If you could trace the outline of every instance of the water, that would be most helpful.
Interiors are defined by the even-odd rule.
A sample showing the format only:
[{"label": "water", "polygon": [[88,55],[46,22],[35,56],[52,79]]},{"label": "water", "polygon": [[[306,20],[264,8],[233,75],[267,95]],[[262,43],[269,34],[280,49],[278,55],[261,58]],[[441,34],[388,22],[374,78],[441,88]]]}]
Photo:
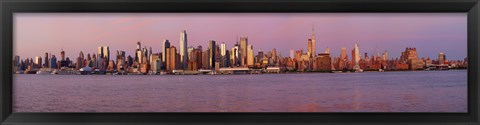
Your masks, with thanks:
[{"label": "water", "polygon": [[18,74],[14,75],[13,108],[14,112],[467,112],[467,70],[452,70],[450,71],[383,72],[345,73],[280,74],[242,75],[192,75],[184,76],[164,75],[160,76],[138,75],[121,76],[101,75],[36,75]]}]

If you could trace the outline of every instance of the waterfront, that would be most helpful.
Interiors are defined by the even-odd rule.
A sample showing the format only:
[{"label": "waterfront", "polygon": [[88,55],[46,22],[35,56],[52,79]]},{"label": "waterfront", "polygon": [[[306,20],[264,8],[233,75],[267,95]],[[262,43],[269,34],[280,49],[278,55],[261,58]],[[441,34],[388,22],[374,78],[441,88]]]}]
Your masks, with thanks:
[{"label": "waterfront", "polygon": [[420,71],[386,72],[340,73],[269,74],[247,75],[133,75],[123,76],[101,75],[42,75],[14,74],[13,108],[14,112],[467,112],[467,70],[450,70],[448,71]]}]

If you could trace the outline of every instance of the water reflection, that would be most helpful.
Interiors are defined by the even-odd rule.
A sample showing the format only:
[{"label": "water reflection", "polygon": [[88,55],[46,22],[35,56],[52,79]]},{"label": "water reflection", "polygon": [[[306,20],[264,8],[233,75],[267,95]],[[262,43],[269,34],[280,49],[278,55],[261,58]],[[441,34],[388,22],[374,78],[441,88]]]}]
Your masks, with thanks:
[{"label": "water reflection", "polygon": [[[77,76],[41,75],[15,75],[15,79],[13,96],[15,112],[467,112],[467,71],[434,71],[432,72],[386,72],[382,73],[304,74],[247,75],[223,75],[167,76]],[[63,82],[51,82],[52,79]]]}]

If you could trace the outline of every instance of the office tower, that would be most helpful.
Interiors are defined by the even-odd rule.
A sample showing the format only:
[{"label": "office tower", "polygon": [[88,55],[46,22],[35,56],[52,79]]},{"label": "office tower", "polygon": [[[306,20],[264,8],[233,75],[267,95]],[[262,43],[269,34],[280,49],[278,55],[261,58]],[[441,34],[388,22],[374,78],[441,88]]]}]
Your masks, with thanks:
[{"label": "office tower", "polygon": [[261,60],[262,60],[264,56],[264,52],[260,49],[257,54],[256,58],[256,62],[261,62]]},{"label": "office tower", "polygon": [[[77,58],[76,65],[76,69],[79,70],[81,68],[83,68],[83,62],[84,56],[82,51],[80,51],[79,56]],[[63,63],[62,64],[63,66]]]},{"label": "office tower", "polygon": [[295,51],[294,50],[290,50],[290,58],[293,59],[295,58]]},{"label": "office tower", "polygon": [[382,55],[382,60],[386,60],[384,61],[388,60],[388,51],[387,53],[386,49]]},{"label": "office tower", "polygon": [[148,57],[147,59],[148,55],[148,51],[146,47],[146,45],[142,50],[142,62],[143,64],[147,64],[148,62]]},{"label": "office tower", "polygon": [[179,46],[180,50],[180,55],[181,69],[186,69],[187,67],[188,60],[187,45],[187,35],[186,30],[183,30],[180,34],[180,42]]},{"label": "office tower", "polygon": [[126,58],[125,57],[125,51],[118,51],[117,49],[116,62],[117,70],[119,71],[124,70],[125,66],[126,68],[125,62]]},{"label": "office tower", "polygon": [[61,59],[62,61],[65,60],[65,51],[63,49],[61,52]]},{"label": "office tower", "polygon": [[325,51],[325,53],[329,54],[330,53],[330,49],[327,47]]},{"label": "office tower", "polygon": [[164,62],[165,64],[166,60],[166,54],[167,48],[171,47],[170,46],[170,44],[169,40],[164,40],[162,50],[163,54],[162,52],[163,56],[162,54],[162,62]]},{"label": "office tower", "polygon": [[222,57],[224,57],[226,54],[226,45],[223,41],[223,43],[221,43],[220,48],[220,52]]},{"label": "office tower", "polygon": [[316,40],[314,30],[314,26],[312,26],[312,35],[310,39],[308,41],[308,50],[309,56],[313,58],[314,57],[316,56]]},{"label": "office tower", "polygon": [[439,65],[440,64],[442,64],[440,65],[445,64],[446,57],[444,53],[442,52],[440,52],[438,56]]},{"label": "office tower", "polygon": [[209,56],[208,58],[209,53],[208,55],[209,49],[208,47],[205,51],[202,51],[202,69],[210,69],[208,68],[209,66],[209,61],[208,63]]},{"label": "office tower", "polygon": [[45,62],[44,67],[49,68],[50,68],[49,65],[50,67],[49,63],[50,59],[49,61],[49,54],[47,53],[45,53],[45,57],[43,58],[45,58]]},{"label": "office tower", "polygon": [[340,70],[348,69],[348,64],[347,66],[348,60],[348,58],[346,52],[346,48],[342,48],[341,50],[339,62],[339,66],[338,66]]},{"label": "office tower", "polygon": [[153,74],[156,74],[160,72],[161,68],[161,63],[162,65],[161,59],[159,54],[151,54],[150,57],[150,69]]},{"label": "office tower", "polygon": [[100,46],[102,47],[98,47],[98,56],[99,54],[98,58],[103,58],[103,60],[109,60],[110,58],[110,54],[109,47],[107,46]]},{"label": "office tower", "polygon": [[171,72],[176,69],[177,66],[176,65],[177,61],[176,63],[177,59],[176,61],[176,48],[173,46],[172,46],[166,49],[166,68],[167,72]]},{"label": "office tower", "polygon": [[42,68],[42,58],[38,56],[36,56],[35,60],[36,68]]},{"label": "office tower", "polygon": [[317,58],[316,56],[316,60],[315,64],[316,62],[315,66],[316,64],[316,70],[323,71],[327,71],[331,70],[331,58],[329,53],[320,53],[322,54],[318,54]]},{"label": "office tower", "polygon": [[247,67],[253,67],[254,65],[254,56],[253,47],[252,45],[248,45],[247,48]]},{"label": "office tower", "polygon": [[277,53],[275,48],[273,48],[271,53],[272,55],[271,54],[272,61],[271,61],[274,65],[277,61]]},{"label": "office tower", "polygon": [[358,45],[358,44],[357,42],[354,46],[354,49],[352,51],[352,61],[353,69],[356,70],[360,70],[359,62],[360,60],[360,55]]},{"label": "office tower", "polygon": [[211,68],[215,68],[215,63],[216,55],[215,57],[216,53],[215,54],[216,48],[215,50],[216,46],[216,42],[214,40],[210,40],[209,49],[209,61],[208,59],[209,63],[209,67]]},{"label": "office tower", "polygon": [[143,55],[143,51],[142,53],[141,49],[137,49],[136,52],[136,58],[137,60],[136,61],[141,64],[142,62],[143,64],[142,60],[143,62],[143,57],[142,59]]},{"label": "office tower", "polygon": [[313,51],[312,53],[313,49],[313,44],[312,46],[313,42],[312,44],[312,39],[308,39],[308,43],[307,54],[309,57],[313,57],[312,54],[313,56]]},{"label": "office tower", "polygon": [[237,42],[232,49],[231,52],[231,56],[230,58],[232,65],[237,66],[239,65],[239,58],[238,60],[239,56],[239,45]]},{"label": "office tower", "polygon": [[187,49],[188,57],[187,55],[189,61],[190,60],[191,60],[193,55],[193,51],[195,48],[193,46],[189,46]]},{"label": "office tower", "polygon": [[229,50],[226,50],[225,53],[224,61],[225,61],[224,67],[230,67],[231,65],[230,59],[230,55],[231,55]]},{"label": "office tower", "polygon": [[238,59],[240,63],[240,66],[244,67],[246,63],[247,49],[248,41],[248,37],[240,37],[239,53],[239,57]]},{"label": "office tower", "polygon": [[141,42],[139,40],[137,43],[137,50],[140,50],[141,48]]},{"label": "office tower", "polygon": [[57,60],[55,56],[56,55],[52,55],[52,56],[49,63],[51,65],[48,67],[53,68],[57,68]]}]

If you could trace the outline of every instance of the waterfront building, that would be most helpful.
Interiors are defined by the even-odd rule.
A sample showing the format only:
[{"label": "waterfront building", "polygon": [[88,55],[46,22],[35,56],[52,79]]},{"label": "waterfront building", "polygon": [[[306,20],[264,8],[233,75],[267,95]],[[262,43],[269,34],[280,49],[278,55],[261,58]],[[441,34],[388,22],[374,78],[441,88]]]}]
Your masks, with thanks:
[{"label": "waterfront building", "polygon": [[347,53],[346,55],[346,51],[347,49],[345,48],[341,48],[341,50],[339,62],[338,64],[339,70],[344,70],[349,69],[348,58]]},{"label": "waterfront building", "polygon": [[440,52],[438,56],[438,60],[440,65],[445,64],[446,57],[444,53],[442,52]]},{"label": "waterfront building", "polygon": [[328,71],[332,70],[332,64],[331,62],[332,60],[329,53],[320,53],[316,58],[315,65],[317,66],[315,66],[317,71]]},{"label": "waterfront building", "polygon": [[231,55],[229,50],[226,50],[225,52],[225,56],[223,60],[225,61],[223,68],[224,67],[230,67],[231,65],[230,59],[230,55]]},{"label": "waterfront building", "polygon": [[254,56],[253,47],[252,45],[248,45],[247,48],[247,67],[253,67],[254,65]]},{"label": "waterfront building", "polygon": [[163,54],[162,57],[162,62],[165,63],[166,62],[166,58],[167,48],[171,47],[170,46],[170,44],[169,39],[168,41],[167,39],[163,41],[162,54]]},{"label": "waterfront building", "polygon": [[172,71],[176,69],[177,66],[176,65],[177,61],[176,56],[176,48],[173,46],[172,46],[166,49],[166,68],[167,72],[171,73]]},{"label": "waterfront building", "polygon": [[116,67],[117,71],[121,71],[125,70],[126,65],[125,62],[126,58],[125,57],[125,51],[118,51],[117,49],[116,62],[117,64],[116,65],[117,69]]},{"label": "waterfront building", "polygon": [[411,70],[423,69],[424,63],[423,61],[419,59],[417,53],[416,48],[406,48],[404,52],[401,53],[401,57],[400,60],[407,63],[409,67],[408,69]]},{"label": "waterfront building", "polygon": [[35,66],[36,64],[35,68],[42,68],[42,58],[38,56],[36,56],[35,61]]},{"label": "waterfront building", "polygon": [[62,48],[60,55],[61,55],[61,61],[64,61],[65,59],[65,52]]},{"label": "waterfront building", "polygon": [[314,58],[316,55],[316,40],[314,30],[314,26],[312,26],[312,34],[310,39],[308,39],[308,53],[307,51],[308,56],[311,56],[309,57]]},{"label": "waterfront building", "polygon": [[45,60],[44,67],[46,68],[50,68],[49,65],[50,67],[49,62],[50,62],[49,57],[49,55],[46,51],[44,59]]},{"label": "waterfront building", "polygon": [[150,57],[150,69],[151,73],[156,74],[160,73],[161,69],[162,62],[159,54],[151,54]]},{"label": "waterfront building", "polygon": [[[84,58],[84,55],[82,51],[80,51],[79,56],[78,58],[77,56],[76,66],[76,70],[78,70],[84,67],[83,64],[84,66],[83,62]],[[62,62],[62,67],[65,67],[64,63],[63,65],[63,60]]]},{"label": "waterfront building", "polygon": [[51,59],[50,57],[50,63],[49,61],[50,66],[48,67],[53,68],[57,68],[57,60],[55,56],[56,55],[52,55]]},{"label": "waterfront building", "polygon": [[271,61],[270,65],[274,66],[278,66],[276,65],[277,61],[277,53],[275,48],[273,48],[271,52],[271,59],[270,63]]},{"label": "waterfront building", "polygon": [[215,63],[216,55],[215,57],[216,53],[216,42],[214,40],[210,40],[209,45],[210,45],[209,48],[209,61],[208,59],[209,63],[209,68],[215,68]]},{"label": "waterfront building", "polygon": [[240,37],[239,53],[239,57],[238,59],[240,63],[239,65],[242,67],[244,67],[246,63],[247,54],[248,38],[249,37]]},{"label": "waterfront building", "polygon": [[360,67],[359,63],[360,59],[360,54],[358,45],[357,42],[354,46],[354,48],[352,50],[352,62],[351,66],[352,64],[352,69],[355,70],[361,70]]},{"label": "waterfront building", "polygon": [[187,35],[186,30],[182,30],[184,31],[181,31],[180,35],[180,39],[179,43],[180,42],[179,46],[180,52],[180,58],[181,66],[180,64],[181,69],[186,69],[187,67],[188,60],[187,43]]},{"label": "waterfront building", "polygon": [[290,50],[290,58],[293,59],[295,58],[295,51],[294,50]]},{"label": "waterfront building", "polygon": [[205,51],[202,51],[202,69],[209,69],[209,64],[210,64],[208,60],[209,60],[209,56],[207,55],[209,55],[209,51],[210,51],[208,47]]}]

